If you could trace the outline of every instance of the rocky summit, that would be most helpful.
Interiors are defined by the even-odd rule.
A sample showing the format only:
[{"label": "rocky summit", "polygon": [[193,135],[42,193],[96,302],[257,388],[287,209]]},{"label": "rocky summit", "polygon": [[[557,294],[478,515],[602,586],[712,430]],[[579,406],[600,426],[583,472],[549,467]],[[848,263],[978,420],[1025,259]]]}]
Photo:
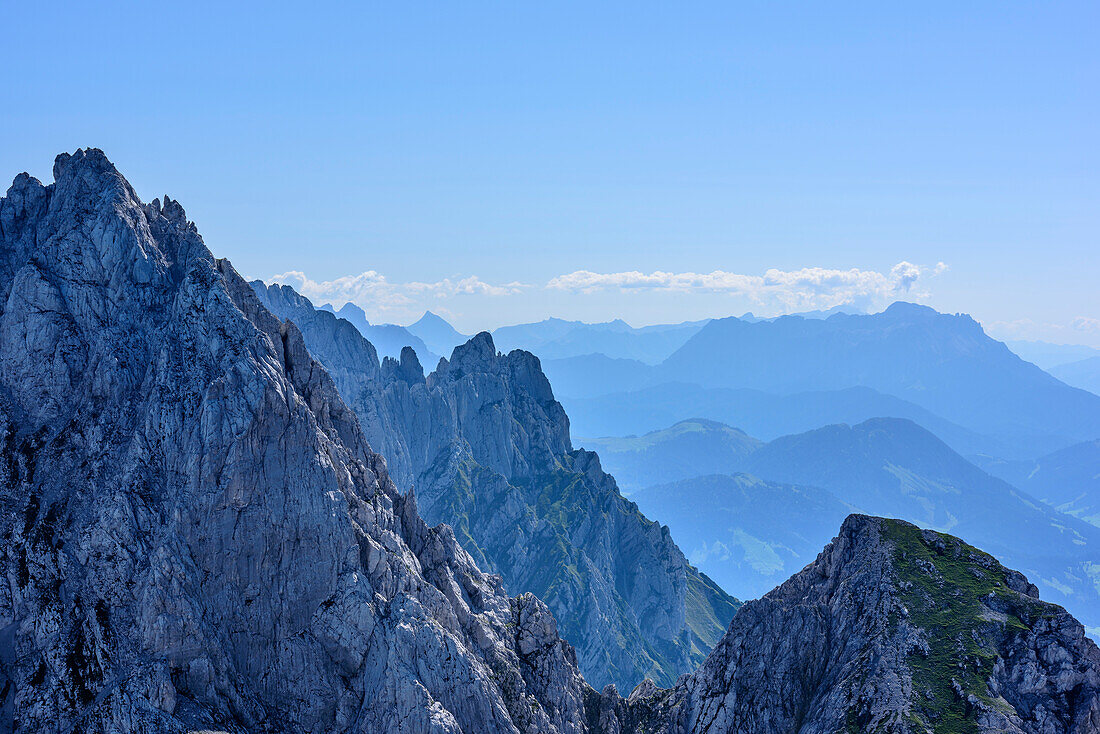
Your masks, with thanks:
[{"label": "rocky summit", "polygon": [[373,346],[345,321],[317,308],[290,287],[253,282],[253,288],[273,313],[299,326],[310,350],[334,377],[338,388],[358,415],[372,446],[384,456],[398,487],[414,489],[421,512],[429,522],[447,522],[481,568],[500,574],[509,593],[532,592],[544,600],[558,620],[563,636],[575,645],[583,675],[596,686],[613,683],[627,691],[647,677],[669,687],[679,676],[695,669],[724,632],[739,603],[689,564],[665,527],[644,517],[633,502],[624,499],[594,453],[572,448],[568,420],[535,356],[519,349],[499,355],[489,334],[483,332],[457,348],[426,377],[415,350],[403,349],[400,360],[385,358],[379,365]]},{"label": "rocky summit", "polygon": [[82,732],[282,731],[445,732],[583,731],[583,688],[572,649],[558,638],[553,617],[534,597],[507,598],[497,577],[481,573],[447,527],[428,528],[411,500],[400,495],[326,372],[310,357],[298,329],[273,317],[227,263],[214,260],[179,204],[167,198],[144,205],[100,150],[59,156],[51,186],[21,174],[0,203],[0,419],[2,524],[0,528],[0,730]]},{"label": "rocky summit", "polygon": [[1100,650],[1084,634],[1083,626],[1060,607],[1039,601],[1036,589],[1022,574],[1004,568],[994,558],[949,535],[923,530],[901,521],[852,514],[817,560],[761,599],[746,603],[702,668],[669,690],[640,687],[625,701],[606,692],[589,716],[596,722],[614,722],[623,731],[670,732],[736,732],[822,734],[834,732],[884,732],[902,734],[1100,732]]},{"label": "rocky summit", "polygon": [[[1005,732],[1082,734],[1100,729],[1100,652],[1066,611],[1040,601],[1028,580],[959,540],[896,521],[852,515],[817,561],[759,600],[743,605],[703,665],[666,689],[644,681],[625,699],[611,685],[598,693],[580,677],[575,649],[560,637],[554,615],[533,595],[507,596],[500,577],[482,572],[448,525],[426,525],[411,494],[400,494],[362,426],[370,423],[346,405],[330,372],[312,356],[298,326],[271,313],[228,263],[213,258],[179,204],[166,197],[145,205],[100,150],[59,156],[50,186],[21,174],[0,202],[0,732],[200,732],[564,733]],[[416,387],[421,377],[410,358],[379,364],[379,378]],[[492,350],[474,340],[471,353],[436,371],[456,382]],[[568,451],[575,474],[596,471],[585,455]],[[568,485],[544,484],[547,500],[568,495]],[[447,414],[427,413],[424,427],[446,426]],[[523,433],[535,444],[547,437],[532,428]],[[333,343],[361,349],[337,332]],[[516,366],[516,381],[535,378]],[[520,456],[503,446],[497,458]],[[498,418],[522,422],[522,412]]]}]

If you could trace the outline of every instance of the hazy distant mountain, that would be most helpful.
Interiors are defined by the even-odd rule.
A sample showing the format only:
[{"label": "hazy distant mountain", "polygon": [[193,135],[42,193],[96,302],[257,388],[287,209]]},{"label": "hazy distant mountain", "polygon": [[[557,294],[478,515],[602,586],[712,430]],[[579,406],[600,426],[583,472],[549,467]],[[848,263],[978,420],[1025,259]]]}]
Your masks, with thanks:
[{"label": "hazy distant mountain", "polygon": [[[709,474],[736,473],[747,457],[763,443],[740,430],[718,422],[697,418],[683,421],[663,430],[651,432],[639,437],[576,439],[585,448],[598,452],[604,469],[615,476],[619,487],[628,492],[657,484]],[[664,522],[670,522],[664,515],[654,514]]]},{"label": "hazy distant mountain", "polygon": [[[894,521],[851,515],[814,564],[722,624],[706,662],[660,691],[648,680],[625,699],[611,686],[597,693],[578,673],[578,651],[558,635],[558,622],[533,594],[507,597],[500,576],[479,570],[457,534],[484,524],[429,526],[417,510],[417,495],[400,492],[365,435],[381,410],[354,414],[337,389],[364,407],[375,387],[411,408],[424,398],[440,410],[418,413],[410,447],[453,437],[451,420],[469,421],[472,454],[522,463],[568,441],[563,416],[530,354],[499,356],[483,333],[436,371],[430,390],[411,348],[379,365],[374,347],[348,322],[299,303],[290,287],[251,290],[227,261],[215,259],[177,201],[144,203],[98,149],[58,156],[50,186],[21,173],[0,202],[0,634],[0,732],[298,732],[615,734],[888,730],[929,730],[945,721],[979,731],[1094,733],[1100,710],[1100,653],[1065,610],[1039,601],[1028,580],[960,541]],[[491,538],[513,537],[510,563],[541,553],[564,553],[586,533],[594,555],[577,554],[550,585],[571,615],[610,590],[592,563],[604,559],[627,584],[621,602],[643,605],[642,622],[694,646],[686,627],[716,626],[715,608],[676,609],[660,591],[654,567],[688,567],[667,532],[613,492],[590,494],[571,470],[599,473],[593,454],[558,451],[558,484],[505,487],[481,507],[501,523]],[[494,514],[524,509],[515,494],[534,486],[546,520]],[[692,570],[680,579],[680,599],[705,600],[710,579]],[[282,321],[262,304],[261,293],[295,311],[295,321]],[[553,517],[578,520],[574,535],[545,533]],[[337,371],[332,376],[307,348],[306,329]],[[623,650],[621,629],[599,640],[609,650]],[[455,500],[478,506],[480,493],[470,490]],[[553,414],[550,426],[527,410]],[[510,406],[497,398],[516,387]]]},{"label": "hazy distant mountain", "polygon": [[385,357],[379,366],[373,346],[346,321],[319,309],[289,287],[255,282],[256,294],[276,315],[299,326],[310,350],[331,374],[373,446],[386,458],[387,471],[400,488],[414,490],[421,515],[430,523],[446,522],[480,567],[500,574],[509,591],[536,593],[556,613],[564,636],[576,647],[578,665],[596,686],[614,683],[626,691],[646,677],[667,685],[695,667],[725,630],[739,603],[692,567],[659,524],[642,516],[635,504],[621,497],[614,479],[602,471],[596,454],[571,447],[566,416],[533,354],[518,350],[499,355],[490,335],[483,332],[457,348],[426,377],[413,349],[404,349],[400,361]]},{"label": "hazy distant mountain", "polygon": [[1068,384],[1088,391],[1100,396],[1100,356],[1095,356],[1082,360],[1053,367],[1048,370],[1054,376]]},{"label": "hazy distant mountain", "polygon": [[674,539],[690,561],[730,593],[743,598],[755,598],[767,592],[787,577],[810,563],[834,532],[833,528],[854,509],[825,490],[810,486],[796,486],[764,480],[745,474],[707,474],[646,488],[631,494],[642,512],[668,525]]},{"label": "hazy distant mountain", "polygon": [[338,311],[330,304],[325,304],[319,308],[333,313],[353,324],[375,347],[380,357],[390,357],[399,359],[402,348],[408,346],[414,349],[422,363],[433,365],[438,362],[440,355],[426,345],[422,339],[408,331],[405,327],[392,324],[371,324],[366,318],[365,312],[355,304],[348,302]]},{"label": "hazy distant mountain", "polygon": [[1043,341],[1005,340],[1005,344],[1016,354],[1025,360],[1033,363],[1045,370],[1049,371],[1053,367],[1093,357],[1100,357],[1100,350],[1083,345],[1057,344]]},{"label": "hazy distant mountain", "polygon": [[494,340],[504,352],[518,347],[534,353],[543,360],[560,359],[598,353],[609,358],[635,360],[648,364],[656,364],[674,352],[705,325],[708,321],[699,321],[649,326],[636,328],[619,319],[610,322],[590,324],[582,322],[552,318],[539,322],[502,327],[492,332]]},{"label": "hazy distant mountain", "polygon": [[[897,517],[939,530],[950,531],[1027,570],[1046,592],[1095,625],[1100,621],[1100,595],[1094,582],[1100,579],[1095,565],[1100,557],[1099,529],[1059,512],[973,465],[929,432],[907,419],[875,418],[856,425],[832,425],[760,444],[734,428],[710,421],[690,421],[642,437],[601,440],[597,443],[607,468],[644,486],[647,472],[668,492],[667,505],[657,505],[656,490],[640,489],[630,495],[646,513],[671,526],[674,538],[702,570],[723,584],[731,579],[722,564],[734,560],[760,584],[770,578],[742,556],[755,547],[758,558],[786,559],[774,573],[789,572],[790,564],[808,563],[813,557],[784,554],[780,548],[794,548],[787,534],[767,535],[763,529],[773,527],[771,517],[754,517],[754,513],[774,514],[777,510],[746,496],[756,486],[744,479],[735,485],[706,475],[744,472],[767,481],[757,491],[783,498],[779,515],[806,518],[798,531],[810,554],[821,534],[828,534],[837,514],[855,509]],[[685,516],[678,510],[665,514],[682,491],[698,498],[697,508],[705,506],[707,488],[714,490],[710,509]],[[795,493],[771,485],[814,486],[833,495],[832,515],[824,513],[818,526],[812,518],[825,502],[820,493]],[[1064,457],[1080,478],[1100,465],[1100,451],[1094,444],[1081,453],[1092,458],[1092,465],[1080,457]],[[692,462],[700,462],[693,479],[665,485],[660,466],[689,473]],[[712,511],[733,518],[725,535],[715,534],[717,519],[706,515]],[[700,527],[699,533],[677,528],[673,521],[677,516]],[[716,541],[740,551],[707,555]]]},{"label": "hazy distant mountain", "polygon": [[[856,424],[875,417],[908,418],[934,433],[961,454],[1014,455],[1032,448],[1032,444],[1004,442],[969,431],[907,401],[864,387],[856,387],[839,390],[779,395],[750,389],[705,388],[681,382],[584,399],[560,397],[569,414],[573,435],[587,437],[620,436],[659,430],[679,421],[699,417],[737,426],[753,436],[766,440],[835,423]],[[559,362],[548,364],[547,374],[557,389],[561,376]]]},{"label": "hazy distant mountain", "polygon": [[711,321],[656,369],[662,382],[681,381],[712,387],[751,388],[785,394],[863,386],[905,399],[970,430],[1005,440],[1031,443],[1041,452],[1100,436],[1100,397],[1067,385],[1013,354],[1004,344],[987,337],[979,324],[965,315],[945,315],[923,306],[898,302],[882,313],[868,316],[835,315],[823,320],[783,317],[771,322],[749,323],[734,318]]},{"label": "hazy distant mountain", "polygon": [[1057,599],[1096,626],[1100,621],[1100,594],[1095,583],[1099,580],[1100,534],[1096,528],[1056,511],[968,462],[930,433],[909,421],[877,418],[855,426],[829,426],[802,434],[775,439],[748,457],[743,470],[768,479],[795,484],[811,484],[828,490],[841,500],[870,513],[884,513],[939,530],[948,531],[982,547],[1028,573],[1050,598]]},{"label": "hazy distant mountain", "polygon": [[990,473],[1002,478],[1038,498],[1062,511],[1100,527],[1100,439],[1081,443],[1052,453],[1031,461],[994,461],[982,466]]},{"label": "hazy distant mountain", "polygon": [[542,359],[543,367],[555,388],[555,393],[562,398],[587,398],[640,389],[652,384],[654,377],[654,367],[634,359],[610,357],[602,353],[591,353],[558,359]]},{"label": "hazy distant mountain", "polygon": [[[836,314],[866,315],[866,312],[849,306],[841,305],[822,310],[814,310],[784,314],[787,316],[796,316],[808,319],[823,319]],[[743,321],[753,323],[765,321],[773,321],[784,316],[764,317],[758,317],[750,311],[737,318]]]},{"label": "hazy distant mountain", "polygon": [[460,333],[447,321],[431,311],[426,311],[421,318],[406,328],[409,332],[422,340],[432,351],[442,355],[450,355],[453,349],[469,340],[471,336]]},{"label": "hazy distant mountain", "polygon": [[747,603],[732,621],[730,629],[699,671],[680,680],[672,691],[659,691],[650,686],[634,691],[624,706],[602,694],[598,703],[600,722],[618,717],[614,731],[631,732],[757,734],[859,732],[951,734],[1093,734],[1100,716],[1097,676],[1100,653],[1076,622],[1059,607],[1039,602],[1037,590],[1024,577],[956,537],[919,529],[901,521],[853,515],[845,520],[837,537],[807,567],[761,599]]}]

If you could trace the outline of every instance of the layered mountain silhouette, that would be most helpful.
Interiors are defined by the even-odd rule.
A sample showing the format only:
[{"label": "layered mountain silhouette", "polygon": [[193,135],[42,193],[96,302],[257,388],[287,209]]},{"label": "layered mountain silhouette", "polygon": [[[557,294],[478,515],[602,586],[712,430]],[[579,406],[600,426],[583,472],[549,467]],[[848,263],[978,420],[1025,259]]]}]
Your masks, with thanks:
[{"label": "layered mountain silhouette", "polygon": [[[435,353],[442,355],[449,355],[455,347],[465,343],[470,339],[470,335],[461,334],[442,317],[427,310],[421,318],[405,328],[412,334],[420,339]],[[428,364],[433,364],[438,360],[431,360]],[[414,350],[417,345],[410,343]]]},{"label": "layered mountain silhouette", "polygon": [[1100,395],[1100,356],[1095,356],[1078,361],[1052,367],[1048,370],[1051,374],[1069,385]]},{"label": "layered mountain silhouette", "polygon": [[413,349],[403,350],[400,361],[385,358],[379,365],[374,348],[346,322],[318,309],[288,286],[267,285],[252,283],[259,297],[278,316],[299,325],[312,353],[325,365],[357,414],[370,442],[385,458],[398,487],[413,488],[425,519],[453,525],[459,541],[483,568],[501,574],[510,593],[533,592],[545,601],[561,622],[563,634],[576,646],[581,669],[594,684],[614,683],[627,690],[646,677],[667,686],[700,663],[730,621],[739,603],[691,566],[661,526],[643,516],[632,502],[622,498],[612,477],[603,472],[595,453],[572,449],[567,418],[534,356],[520,350],[498,355],[491,335],[483,332],[458,348],[426,377]]},{"label": "layered mountain silhouette", "polygon": [[[960,540],[892,520],[852,515],[813,564],[759,600],[744,605],[701,665],[666,689],[644,681],[625,699],[611,686],[597,693],[579,674],[575,649],[560,637],[555,617],[531,593],[508,598],[499,577],[480,570],[448,525],[427,526],[412,495],[399,492],[341,392],[369,378],[357,371],[335,377],[311,354],[298,324],[273,315],[227,261],[214,259],[180,205],[166,197],[145,205],[100,150],[58,156],[49,186],[21,173],[0,203],[0,692],[0,731],[184,732],[566,733],[861,731],[1094,732],[1100,721],[1100,652],[1065,609],[1040,601],[1028,579]],[[466,371],[488,355],[488,336],[476,339],[441,372],[461,406],[508,427],[517,448],[553,445],[522,413],[471,400],[465,387],[517,384],[546,412],[533,356],[520,354],[465,383]],[[354,326],[320,310],[316,323],[339,322],[325,346],[347,357],[376,354]],[[419,383],[412,349],[370,371],[396,391]],[[546,499],[568,497],[568,487],[546,486]],[[630,547],[615,554],[633,565],[644,561]],[[446,412],[421,426],[448,428]],[[500,457],[527,457],[502,444]],[[653,538],[667,532],[649,523]]]},{"label": "layered mountain silhouette", "polygon": [[370,341],[381,357],[399,358],[402,350],[406,346],[414,349],[420,357],[430,364],[437,362],[442,351],[432,349],[417,335],[407,328],[392,324],[372,324],[367,320],[365,312],[353,303],[347,302],[338,311],[330,304],[321,305],[322,309],[333,313],[355,326],[363,336]]},{"label": "layered mountain silhouette", "polygon": [[543,360],[561,359],[598,353],[610,358],[632,360],[647,364],[656,364],[670,355],[703,327],[708,322],[699,321],[647,326],[639,328],[632,327],[622,320],[594,324],[551,318],[540,322],[501,327],[493,331],[494,339],[503,351],[518,348],[535,353]]},{"label": "layered mountain silhouette", "polygon": [[[749,596],[804,565],[835,526],[836,518],[853,510],[901,518],[927,527],[950,532],[980,546],[1029,574],[1048,596],[1058,600],[1093,625],[1100,626],[1100,596],[1096,589],[1096,559],[1100,554],[1100,536],[1096,527],[1063,513],[972,464],[926,430],[906,419],[877,418],[855,425],[833,425],[755,445],[739,431],[708,421],[687,421],[643,437],[586,441],[587,446],[599,450],[610,472],[630,478],[645,476],[645,467],[669,467],[653,475],[657,487],[626,486],[643,511],[666,522],[689,558],[732,593]],[[1096,467],[1096,444],[1086,444],[1080,453],[1093,456],[1091,466],[1078,459],[1076,479]],[[706,477],[744,472],[752,477]],[[777,523],[772,515],[791,519],[787,526]],[[685,478],[695,464],[700,470]],[[709,505],[709,517],[700,516]]]},{"label": "layered mountain silhouette", "polygon": [[1032,340],[1005,340],[1006,345],[1016,354],[1026,361],[1033,363],[1045,370],[1049,370],[1060,365],[1076,362],[1092,357],[1100,356],[1100,350],[1083,345],[1061,344]]},{"label": "layered mountain silhouette", "polygon": [[1060,510],[1095,525],[1100,526],[1100,440],[1079,443],[1031,461],[1018,461],[1012,462],[989,460],[983,463],[983,468]]},{"label": "layered mountain silhouette", "polygon": [[[547,362],[547,371],[574,418],[578,435],[606,434],[585,420],[591,412],[617,414],[633,405],[643,413],[651,406],[645,401],[656,398],[653,410],[661,410],[661,392],[685,384],[707,389],[753,390],[772,396],[827,395],[834,412],[854,411],[844,391],[860,387],[902,402],[893,409],[881,404],[871,416],[910,417],[966,453],[984,453],[1008,459],[1032,458],[1100,435],[1100,396],[1070,386],[1013,354],[1004,344],[987,337],[980,325],[965,315],[940,314],[927,307],[899,302],[877,315],[835,314],[822,320],[788,316],[769,321],[750,322],[735,318],[711,320],[666,360],[654,366],[590,356],[565,363]],[[750,430],[761,414],[746,406],[736,424]],[[596,409],[577,399],[603,398]],[[912,405],[932,415],[926,418],[913,414]],[[639,427],[615,433],[640,433],[652,427]],[[970,436],[947,435],[952,426]],[[699,414],[678,414],[672,420],[685,419]]]},{"label": "layered mountain silhouette", "polygon": [[[569,413],[574,434],[585,437],[584,442],[595,441],[589,437],[637,434],[660,430],[675,422],[702,418],[737,426],[753,436],[767,440],[832,424],[845,423],[853,425],[873,418],[885,416],[910,420],[931,431],[962,455],[1012,456],[1018,445],[982,435],[946,420],[912,403],[862,387],[781,395],[752,389],[707,388],[683,383],[667,383],[636,391],[615,393],[587,399],[561,398]],[[558,365],[550,363],[547,373],[556,386],[559,380]]]},{"label": "layered mountain silhouette", "polygon": [[735,473],[743,467],[748,457],[763,445],[762,441],[740,430],[717,421],[702,419],[688,419],[664,429],[650,432],[641,437],[633,436],[618,438],[578,439],[582,445],[600,453],[606,463],[607,468],[616,478],[619,485],[629,494],[646,487],[711,474]]}]

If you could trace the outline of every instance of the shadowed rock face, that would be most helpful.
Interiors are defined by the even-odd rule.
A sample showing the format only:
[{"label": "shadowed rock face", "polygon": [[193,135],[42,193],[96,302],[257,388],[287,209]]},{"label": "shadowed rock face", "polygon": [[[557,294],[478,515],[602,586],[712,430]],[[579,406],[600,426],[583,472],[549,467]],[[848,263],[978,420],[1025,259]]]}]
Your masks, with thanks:
[{"label": "shadowed rock face", "polygon": [[901,521],[853,515],[844,522],[839,535],[812,564],[761,599],[746,603],[703,666],[671,690],[637,689],[627,701],[605,694],[588,708],[591,719],[620,722],[623,731],[794,732],[813,734],[841,731],[928,732],[1092,732],[1100,730],[1100,651],[1084,636],[1082,626],[1060,607],[1038,601],[1036,589],[1021,575],[952,536],[922,530]]},{"label": "shadowed rock face", "polygon": [[583,731],[583,689],[572,649],[557,638],[555,622],[543,605],[531,596],[508,599],[497,577],[481,574],[447,527],[429,528],[392,483],[327,374],[307,351],[298,328],[273,317],[227,263],[214,260],[177,202],[143,203],[100,151],[59,156],[50,187],[22,174],[0,202],[0,507],[0,731],[184,731],[209,728],[237,731]]},{"label": "shadowed rock face", "polygon": [[498,355],[491,335],[482,332],[458,347],[426,378],[414,350],[403,350],[400,361],[387,358],[378,366],[373,348],[364,338],[357,342],[349,323],[317,309],[289,287],[252,283],[258,295],[276,315],[301,326],[308,346],[334,377],[339,390],[359,416],[372,445],[383,455],[398,486],[414,487],[425,519],[452,525],[460,542],[482,568],[498,572],[510,592],[531,592],[544,599],[561,624],[562,636],[576,646],[582,673],[595,685],[613,683],[628,691],[647,676],[666,686],[696,667],[725,630],[738,603],[687,563],[666,529],[642,516],[635,505],[621,496],[613,479],[602,471],[596,454],[571,448],[568,420],[535,356],[520,350]]}]

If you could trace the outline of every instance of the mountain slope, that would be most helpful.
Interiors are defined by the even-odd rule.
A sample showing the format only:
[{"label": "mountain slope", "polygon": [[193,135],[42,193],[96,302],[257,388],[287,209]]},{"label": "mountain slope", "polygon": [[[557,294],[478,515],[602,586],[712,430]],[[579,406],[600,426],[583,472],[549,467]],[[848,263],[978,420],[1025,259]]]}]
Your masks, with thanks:
[{"label": "mountain slope", "polygon": [[826,491],[815,487],[790,485],[764,480],[745,474],[712,474],[697,476],[639,490],[630,495],[641,511],[667,524],[674,539],[692,562],[725,589],[741,598],[758,598],[809,563],[834,534],[835,529],[854,508]]},{"label": "mountain slope", "polygon": [[778,482],[818,486],[864,512],[887,514],[958,535],[1028,573],[1049,597],[1070,608],[1090,626],[1100,626],[1100,596],[1094,583],[1096,559],[1100,557],[1100,534],[1097,529],[1058,512],[972,465],[928,432],[910,422],[891,419],[874,419],[855,426],[829,426],[802,434],[776,439],[752,454],[742,470]]},{"label": "mountain slope", "polygon": [[991,462],[986,466],[986,470],[1063,512],[1079,518],[1094,525],[1100,526],[1100,439],[1093,441],[1083,442],[1032,461],[1006,462]]},{"label": "mountain slope", "polygon": [[979,324],[964,315],[945,315],[915,304],[896,303],[882,313],[866,316],[836,315],[821,321],[786,316],[772,322],[748,323],[733,318],[711,321],[659,367],[663,381],[690,382],[710,387],[747,388],[786,393],[864,386],[907,400],[972,431],[1009,440],[1029,441],[1040,448],[1038,454],[1100,436],[1100,396],[1068,386],[1017,357],[1003,344],[987,337]]},{"label": "mountain slope", "polygon": [[[683,420],[666,429],[651,432],[639,437],[578,439],[586,448],[599,452],[603,466],[615,477],[619,485],[630,492],[652,485],[711,474],[722,474],[736,472],[748,456],[761,445],[760,441],[739,430],[718,422],[701,419]],[[653,514],[666,522],[670,522],[664,514]],[[815,544],[815,548],[822,546],[823,541]]]},{"label": "mountain slope", "polygon": [[670,691],[638,689],[625,702],[605,694],[588,706],[590,720],[616,720],[624,731],[780,733],[883,732],[887,734],[957,734],[961,732],[1032,734],[1047,732],[1083,734],[1100,730],[1100,651],[1083,634],[1082,626],[1061,608],[1041,601],[1025,577],[958,539],[891,520],[852,515],[813,564],[759,600],[746,603],[705,665]]},{"label": "mountain slope", "polygon": [[1065,383],[1084,390],[1096,395],[1100,395],[1100,356],[1095,356],[1082,360],[1068,363],[1049,368],[1048,372]]},{"label": "mountain slope", "polygon": [[0,202],[0,669],[0,731],[122,732],[330,732],[583,731],[581,705],[590,692],[578,675],[572,649],[557,638],[553,618],[534,597],[507,598],[497,578],[480,572],[446,527],[427,528],[411,499],[399,495],[326,373],[310,356],[296,327],[276,320],[225,261],[215,261],[176,201],[144,203],[98,149],[59,156],[50,187],[22,173]]},{"label": "mountain slope", "polygon": [[392,324],[372,324],[367,320],[365,312],[355,304],[348,302],[337,311],[331,304],[322,305],[322,309],[333,313],[352,324],[377,349],[380,356],[398,358],[403,348],[408,346],[415,350],[421,360],[433,364],[439,360],[439,354],[433,351],[417,336],[404,327]]},{"label": "mountain slope", "polygon": [[[462,334],[452,327],[446,320],[430,311],[426,311],[420,319],[405,328],[410,333],[418,337],[435,353],[444,355],[452,352],[454,348],[468,341],[471,336]],[[435,364],[436,360],[432,360],[429,364]]]},{"label": "mountain slope", "polygon": [[455,528],[459,540],[481,566],[501,574],[509,591],[529,591],[544,599],[560,620],[562,635],[576,646],[582,672],[597,685],[612,682],[627,690],[647,676],[667,686],[697,665],[722,634],[738,603],[688,564],[668,534],[624,499],[593,453],[572,450],[567,418],[533,355],[518,350],[499,356],[489,334],[481,333],[460,347],[427,378],[411,349],[403,352],[401,362],[385,359],[379,369],[366,339],[343,341],[349,329],[288,287],[254,283],[257,293],[278,316],[300,324],[308,345],[331,373],[400,486],[415,487],[421,510],[429,522],[447,522]]}]

